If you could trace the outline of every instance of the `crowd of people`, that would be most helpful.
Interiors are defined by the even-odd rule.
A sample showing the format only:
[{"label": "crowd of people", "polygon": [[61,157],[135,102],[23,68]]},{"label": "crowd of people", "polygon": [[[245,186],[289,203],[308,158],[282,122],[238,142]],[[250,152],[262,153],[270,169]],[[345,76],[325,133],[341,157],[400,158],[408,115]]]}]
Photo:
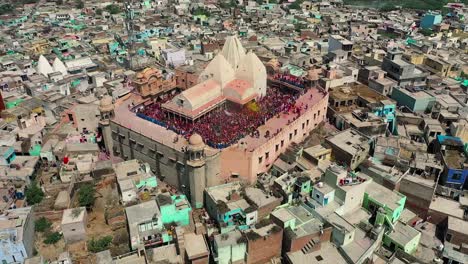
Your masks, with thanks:
[{"label": "crowd of people", "polygon": [[138,111],[139,116],[174,131],[188,139],[192,134],[197,133],[201,135],[205,143],[215,148],[224,148],[235,143],[240,139],[247,136],[260,137],[260,134],[257,128],[265,123],[269,119],[282,113],[288,113],[293,112],[299,114],[300,109],[294,105],[299,94],[284,93],[276,89],[270,88],[266,96],[260,98],[254,103],[255,107],[249,107],[245,106],[240,109],[224,109],[222,106],[214,110],[195,122],[180,118],[168,117],[162,108],[162,104],[168,100],[158,101],[146,106]]},{"label": "crowd of people", "polygon": [[306,86],[306,84],[304,78],[295,76],[290,74],[287,74],[277,73],[272,77],[276,80],[282,81],[301,88],[305,88]]}]

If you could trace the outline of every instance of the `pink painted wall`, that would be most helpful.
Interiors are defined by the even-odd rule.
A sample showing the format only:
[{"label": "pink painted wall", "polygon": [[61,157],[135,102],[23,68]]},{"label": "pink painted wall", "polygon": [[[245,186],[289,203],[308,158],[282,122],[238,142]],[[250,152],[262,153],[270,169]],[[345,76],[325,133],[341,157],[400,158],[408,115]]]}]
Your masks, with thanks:
[{"label": "pink painted wall", "polygon": [[[328,93],[315,104],[304,112],[300,117],[287,126],[283,127],[283,130],[263,144],[252,151],[245,150],[238,146],[233,146],[221,152],[221,174],[224,179],[230,179],[233,173],[238,173],[241,178],[251,183],[255,182],[257,178],[257,174],[265,172],[270,168],[273,163],[286,148],[293,142],[299,143],[321,122],[325,120],[327,106],[328,104]],[[269,152],[269,157],[267,160],[264,153]],[[259,157],[262,157],[263,162],[259,164]],[[291,141],[289,137],[290,132],[293,135]],[[281,140],[285,140],[282,148],[281,146]],[[276,144],[280,145],[277,152],[276,149]],[[305,123],[304,129],[301,128],[303,123]],[[297,135],[293,134],[297,128]],[[309,119],[309,125],[306,124]],[[314,113],[316,117],[314,120]]]}]

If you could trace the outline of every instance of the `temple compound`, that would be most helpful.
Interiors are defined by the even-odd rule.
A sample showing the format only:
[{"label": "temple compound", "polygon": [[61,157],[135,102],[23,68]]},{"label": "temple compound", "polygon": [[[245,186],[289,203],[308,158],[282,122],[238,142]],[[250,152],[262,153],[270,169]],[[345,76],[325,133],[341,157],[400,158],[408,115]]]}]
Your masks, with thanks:
[{"label": "temple compound", "polygon": [[111,154],[127,159],[137,159],[149,163],[155,173],[166,182],[185,193],[194,207],[203,207],[204,188],[240,179],[252,183],[256,181],[257,175],[267,170],[278,156],[293,142],[301,142],[325,117],[329,93],[320,89],[304,85],[304,80],[300,80],[300,85],[296,85],[292,82],[285,86],[275,87],[268,85],[270,79],[264,65],[254,53],[245,51],[237,37],[228,37],[221,52],[215,56],[199,76],[197,84],[185,90],[180,90],[175,84],[173,77],[154,69],[147,69],[136,75],[135,91],[111,103],[107,98],[99,107],[112,113],[101,113],[102,121],[108,128],[102,127],[106,148]]}]

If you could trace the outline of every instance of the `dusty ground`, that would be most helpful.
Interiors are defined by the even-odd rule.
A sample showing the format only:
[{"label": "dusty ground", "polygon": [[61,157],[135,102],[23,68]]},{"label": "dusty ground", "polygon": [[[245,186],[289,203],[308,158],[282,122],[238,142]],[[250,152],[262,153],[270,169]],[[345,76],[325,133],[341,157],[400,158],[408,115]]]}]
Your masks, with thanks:
[{"label": "dusty ground", "polygon": [[[120,206],[119,204],[118,193],[115,184],[97,184],[96,193],[96,200],[92,210],[88,212],[87,235],[87,239],[98,238],[109,235],[114,238],[113,243],[110,248],[112,253],[119,254],[123,254],[129,251],[128,244],[128,234],[125,228],[112,231],[110,226],[106,224],[105,215],[105,209]],[[43,243],[44,235],[40,233],[36,233],[35,243],[38,253],[48,260],[56,260],[60,253],[68,250],[76,263],[90,263],[89,258],[91,254],[87,254],[86,245],[85,241],[79,243],[75,243],[67,246],[63,238],[54,245],[47,245]],[[60,231],[60,224],[61,220],[57,220],[52,223],[52,231]],[[70,208],[78,207],[77,194],[79,192],[75,192],[75,195],[72,199],[71,206]]]},{"label": "dusty ground", "polygon": [[[44,259],[51,260],[55,260],[58,258],[59,254],[65,251],[65,242],[63,238],[53,245],[49,245],[44,243],[43,242],[46,236],[42,233],[35,232],[35,247],[38,253],[44,257]],[[52,231],[59,231],[60,227],[59,228],[60,223],[54,222],[51,227]]]}]

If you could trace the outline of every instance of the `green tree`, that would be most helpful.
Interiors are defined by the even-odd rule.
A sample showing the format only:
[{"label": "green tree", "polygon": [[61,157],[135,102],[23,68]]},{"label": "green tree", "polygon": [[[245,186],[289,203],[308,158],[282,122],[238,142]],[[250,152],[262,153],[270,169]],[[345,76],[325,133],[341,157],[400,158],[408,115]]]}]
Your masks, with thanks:
[{"label": "green tree", "polygon": [[112,236],[106,236],[96,240],[97,239],[92,238],[88,243],[88,250],[94,253],[100,252],[108,249],[112,241]]},{"label": "green tree", "polygon": [[76,0],[75,3],[76,8],[81,9],[85,8],[84,7],[84,2],[81,0]]},{"label": "green tree", "polygon": [[50,229],[51,225],[52,225],[50,221],[49,221],[44,217],[42,217],[35,221],[35,231],[38,232],[44,232]]},{"label": "green tree", "polygon": [[84,206],[89,207],[93,205],[95,200],[95,190],[94,186],[90,184],[86,184],[81,187],[78,192],[78,199],[80,206]]},{"label": "green tree", "polygon": [[3,4],[1,5],[0,6],[0,15],[7,14],[7,13],[11,13],[14,9],[13,5],[9,4]]},{"label": "green tree", "polygon": [[97,8],[95,12],[96,14],[97,15],[102,15],[103,10],[99,8],[98,9]]},{"label": "green tree", "polygon": [[58,232],[47,233],[45,240],[44,238],[44,243],[47,244],[54,244],[56,243],[62,238],[62,234],[61,234]]},{"label": "green tree", "polygon": [[210,16],[210,12],[203,8],[198,7],[198,8],[193,11],[193,15],[197,16],[201,15],[204,15],[208,17]]},{"label": "green tree", "polygon": [[44,193],[40,187],[34,182],[33,182],[30,187],[26,190],[25,194],[26,196],[26,200],[29,205],[33,205],[41,202],[44,196]]},{"label": "green tree", "polygon": [[301,9],[301,5],[303,1],[304,0],[296,0],[296,1],[292,3],[287,7],[290,9]]},{"label": "green tree", "polygon": [[110,13],[111,14],[117,14],[121,12],[121,10],[119,6],[115,4],[110,4],[105,7],[106,11]]},{"label": "green tree", "polygon": [[434,33],[432,29],[420,29],[419,31],[422,35],[426,36],[430,36]]}]

